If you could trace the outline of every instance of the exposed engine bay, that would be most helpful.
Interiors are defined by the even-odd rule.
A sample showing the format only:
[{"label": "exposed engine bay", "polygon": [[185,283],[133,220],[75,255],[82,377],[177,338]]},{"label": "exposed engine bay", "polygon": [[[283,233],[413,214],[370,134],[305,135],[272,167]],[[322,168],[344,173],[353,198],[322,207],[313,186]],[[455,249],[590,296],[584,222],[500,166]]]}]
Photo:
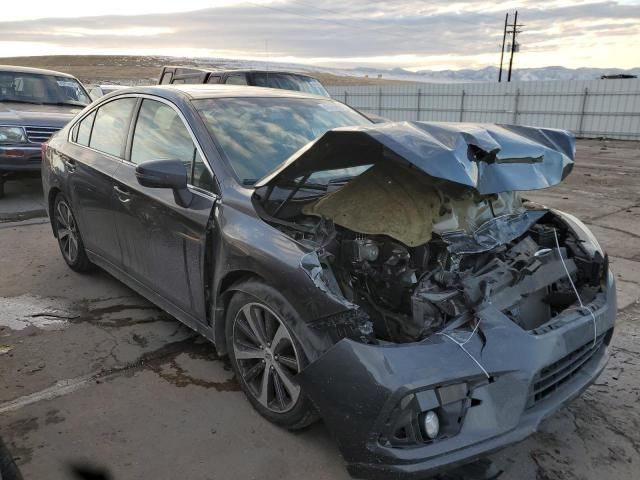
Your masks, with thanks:
[{"label": "exposed engine bay", "polygon": [[447,327],[473,324],[479,311],[489,303],[526,330],[533,330],[549,322],[567,309],[591,302],[600,290],[608,268],[606,258],[586,245],[566,222],[549,210],[522,200],[517,191],[483,195],[471,188],[421,175],[403,167],[375,165],[365,172],[340,185],[328,185],[324,193],[301,189],[278,195],[264,196],[261,206],[266,220],[316,253],[322,265],[324,280],[334,292],[364,310],[372,322],[375,339],[399,343],[419,341]]}]

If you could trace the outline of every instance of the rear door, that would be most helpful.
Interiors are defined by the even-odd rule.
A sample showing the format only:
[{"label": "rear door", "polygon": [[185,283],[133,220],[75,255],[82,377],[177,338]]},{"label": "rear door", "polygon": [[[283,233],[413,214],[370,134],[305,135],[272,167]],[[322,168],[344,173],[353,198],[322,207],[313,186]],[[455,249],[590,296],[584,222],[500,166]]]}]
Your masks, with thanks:
[{"label": "rear door", "polygon": [[137,99],[130,97],[112,100],[104,104],[86,116],[74,127],[68,153],[63,159],[68,174],[71,196],[85,247],[91,252],[97,254],[114,265],[119,265],[121,256],[118,236],[114,224],[114,209],[118,207],[115,202],[113,176],[122,161],[132,115]]},{"label": "rear door", "polygon": [[[117,222],[122,248],[124,270],[137,281],[164,298],[183,311],[199,319],[204,319],[206,304],[204,293],[205,273],[205,245],[207,226],[215,200],[212,172],[194,141],[192,134],[175,106],[162,101],[146,98],[141,103],[131,135],[129,161],[123,163],[116,172],[118,208]],[[137,181],[135,174],[136,165],[146,160],[179,159],[183,162],[190,178],[190,188],[194,195],[192,204],[187,208],[176,205],[172,190],[142,187]]]}]

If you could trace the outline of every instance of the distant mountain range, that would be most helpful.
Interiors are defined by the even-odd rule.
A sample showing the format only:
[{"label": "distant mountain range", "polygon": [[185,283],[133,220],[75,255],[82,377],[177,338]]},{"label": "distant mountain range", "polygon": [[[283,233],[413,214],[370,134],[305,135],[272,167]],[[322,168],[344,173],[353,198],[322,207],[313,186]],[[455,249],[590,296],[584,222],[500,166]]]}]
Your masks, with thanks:
[{"label": "distant mountain range", "polygon": [[[263,68],[267,67],[313,72],[323,72],[335,75],[343,75],[355,77],[368,77],[373,80],[379,76],[383,79],[419,82],[432,82],[436,83],[451,82],[495,82],[498,78],[498,68],[493,66],[477,69],[447,70],[422,70],[415,72],[400,68],[386,69],[367,67],[360,67],[345,69],[311,66],[296,64],[277,64],[270,62],[219,59],[196,59],[203,63],[215,63],[237,68]],[[512,74],[512,80],[521,81],[578,80],[590,80],[599,79],[603,75],[629,74],[640,77],[640,67],[631,69],[607,68],[582,68],[572,69],[559,66],[548,66],[550,67],[515,69]],[[506,80],[506,68],[503,73],[503,79]]]},{"label": "distant mountain range", "polygon": [[[341,70],[341,73],[361,76],[368,75],[375,78],[380,74],[383,78],[409,81],[424,82],[495,82],[498,78],[498,68],[491,66],[479,69],[445,70],[438,71],[430,70],[422,70],[414,72],[398,68],[388,70],[369,68],[357,68],[350,70]],[[513,71],[512,80],[521,81],[575,80],[588,80],[599,79],[603,75],[626,74],[640,76],[640,67],[626,70],[615,68],[584,68],[572,69],[559,66],[550,66],[550,67],[519,69]],[[503,73],[503,80],[506,80],[506,69]]]}]

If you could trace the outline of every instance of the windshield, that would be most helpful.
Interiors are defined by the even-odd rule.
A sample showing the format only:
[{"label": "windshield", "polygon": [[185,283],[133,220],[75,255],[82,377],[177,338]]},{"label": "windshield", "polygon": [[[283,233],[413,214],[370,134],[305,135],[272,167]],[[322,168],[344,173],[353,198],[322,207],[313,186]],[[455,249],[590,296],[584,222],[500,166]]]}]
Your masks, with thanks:
[{"label": "windshield", "polygon": [[[330,129],[347,126],[370,125],[370,121],[357,112],[342,104],[331,100],[322,100],[306,98],[274,98],[224,98],[197,100],[194,103],[212,135],[218,141],[236,174],[243,183],[250,184],[266,175],[277,167],[305,145],[321,136]],[[335,172],[337,176],[344,176],[344,172]]]},{"label": "windshield", "polygon": [[65,104],[77,106],[86,106],[92,101],[80,83],[75,79],[61,76],[14,72],[0,71],[0,102],[14,102],[38,104]]},{"label": "windshield", "polygon": [[299,91],[327,97],[330,97],[330,95],[321,83],[317,79],[300,75],[283,73],[258,72],[252,74],[255,86],[281,89]]}]

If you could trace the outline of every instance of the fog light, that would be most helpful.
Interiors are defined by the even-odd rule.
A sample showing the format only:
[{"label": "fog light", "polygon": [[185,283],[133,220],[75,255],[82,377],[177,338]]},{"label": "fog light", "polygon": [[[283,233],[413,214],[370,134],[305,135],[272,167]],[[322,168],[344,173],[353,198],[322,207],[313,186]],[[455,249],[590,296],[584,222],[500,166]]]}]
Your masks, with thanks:
[{"label": "fog light", "polygon": [[435,439],[438,435],[440,427],[440,424],[438,416],[434,411],[428,411],[423,417],[423,428],[424,432],[429,439]]}]

